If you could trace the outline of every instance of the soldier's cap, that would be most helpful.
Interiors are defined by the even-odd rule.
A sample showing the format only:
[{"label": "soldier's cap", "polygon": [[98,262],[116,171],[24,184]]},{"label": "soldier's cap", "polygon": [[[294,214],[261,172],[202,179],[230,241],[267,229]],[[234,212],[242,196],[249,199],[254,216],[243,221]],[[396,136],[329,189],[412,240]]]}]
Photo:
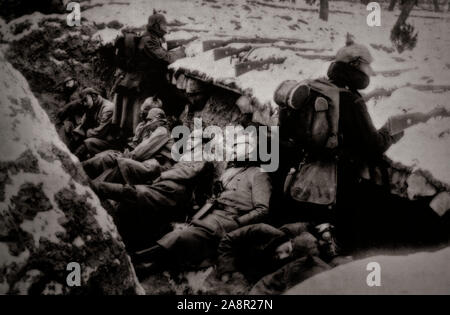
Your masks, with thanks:
[{"label": "soldier's cap", "polygon": [[334,60],[338,62],[349,63],[359,61],[363,67],[360,70],[370,76],[375,74],[370,64],[373,62],[373,58],[369,50],[366,46],[361,44],[357,44],[353,42],[347,42],[345,47],[339,49]]},{"label": "soldier's cap", "polygon": [[72,80],[76,81],[76,79],[70,76],[66,77],[62,82],[64,84]]},{"label": "soldier's cap", "polygon": [[99,90],[98,92],[98,90],[94,88],[89,87],[84,89],[83,89],[80,94],[83,98],[88,95],[92,95],[93,94],[98,95],[100,96],[101,94]]}]

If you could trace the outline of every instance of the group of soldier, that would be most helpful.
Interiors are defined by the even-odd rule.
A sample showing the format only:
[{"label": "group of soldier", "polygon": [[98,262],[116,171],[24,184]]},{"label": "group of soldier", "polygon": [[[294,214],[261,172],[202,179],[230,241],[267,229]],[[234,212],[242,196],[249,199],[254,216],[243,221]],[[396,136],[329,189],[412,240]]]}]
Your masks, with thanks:
[{"label": "group of soldier", "polygon": [[[337,200],[333,208],[301,205],[284,198],[281,189],[289,169],[305,158],[305,150],[296,146],[290,135],[282,135],[280,143],[281,161],[279,170],[274,174],[263,173],[256,162],[238,156],[237,152],[217,179],[217,163],[205,161],[194,161],[190,158],[196,147],[205,145],[200,141],[191,140],[180,160],[175,162],[171,153],[174,141],[171,137],[169,118],[174,115],[174,102],[179,102],[166,78],[167,67],[176,57],[162,45],[168,24],[163,14],[155,13],[149,17],[146,33],[138,41],[133,71],[125,72],[116,86],[114,103],[106,99],[93,87],[80,88],[75,78],[67,78],[64,83],[66,105],[58,115],[60,136],[79,159],[91,181],[91,186],[101,199],[110,201],[112,215],[141,276],[165,269],[193,268],[216,262],[216,276],[224,282],[243,281],[252,286],[252,293],[280,293],[292,285],[337,263],[340,252],[355,245],[362,234],[373,231],[366,217],[383,210],[380,202],[369,203],[379,197],[367,197],[375,190],[366,188],[374,178],[383,153],[402,136],[402,132],[392,133],[388,125],[378,130],[373,125],[362,97],[357,91],[366,88],[373,72],[370,66],[372,58],[366,47],[350,42],[338,52],[328,71],[328,80],[341,89],[338,134],[340,141],[339,148]],[[423,121],[437,113],[408,117],[408,124]],[[372,177],[365,180],[361,170],[368,170]]]}]

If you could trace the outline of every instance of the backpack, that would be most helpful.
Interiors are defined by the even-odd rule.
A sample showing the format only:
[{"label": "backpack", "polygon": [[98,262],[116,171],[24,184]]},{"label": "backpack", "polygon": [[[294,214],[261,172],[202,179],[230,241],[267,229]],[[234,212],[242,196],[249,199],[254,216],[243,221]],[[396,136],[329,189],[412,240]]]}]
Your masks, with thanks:
[{"label": "backpack", "polygon": [[280,106],[279,119],[280,135],[283,140],[287,140],[297,146],[304,148],[320,148],[335,149],[338,145],[339,103],[339,92],[348,90],[338,87],[327,80],[323,79],[317,79],[315,80],[307,80],[300,82],[290,80],[282,82],[275,91],[274,100]]},{"label": "backpack", "polygon": [[139,44],[141,37],[133,33],[125,33],[124,35],[117,38],[114,45],[115,50],[114,53],[114,57],[116,66],[122,70],[127,72],[131,71],[134,67],[136,60],[137,48]]},{"label": "backpack", "polygon": [[[298,82],[290,80],[282,82],[275,91],[274,100],[280,106],[279,119],[280,136],[282,141],[286,141],[290,144],[308,151],[312,150],[318,152],[333,151],[338,145],[339,107],[339,92],[348,90],[338,87],[324,79],[317,79]],[[324,155],[321,159],[316,158],[310,159],[307,152],[296,169],[292,169],[285,180],[284,191],[293,199],[299,202],[330,206],[336,203],[337,169],[336,160]]]}]

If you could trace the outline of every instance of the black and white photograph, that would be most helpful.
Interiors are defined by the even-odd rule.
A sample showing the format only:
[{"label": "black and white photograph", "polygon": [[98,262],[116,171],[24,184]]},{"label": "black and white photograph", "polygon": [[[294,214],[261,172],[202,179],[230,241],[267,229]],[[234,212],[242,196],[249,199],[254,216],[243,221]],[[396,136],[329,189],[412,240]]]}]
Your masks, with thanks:
[{"label": "black and white photograph", "polygon": [[446,0],[177,0],[0,0],[0,295],[125,295],[172,296],[172,300],[151,300],[168,311],[279,311],[303,295],[450,295],[450,2]]}]

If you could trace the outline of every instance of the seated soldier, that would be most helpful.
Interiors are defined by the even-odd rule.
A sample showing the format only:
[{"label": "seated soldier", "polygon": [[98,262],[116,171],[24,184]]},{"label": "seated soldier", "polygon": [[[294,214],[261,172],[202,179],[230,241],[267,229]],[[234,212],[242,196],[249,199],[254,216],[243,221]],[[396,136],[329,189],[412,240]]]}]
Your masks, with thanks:
[{"label": "seated soldier", "polygon": [[139,143],[141,143],[143,139],[148,135],[147,128],[146,128],[148,120],[147,116],[149,111],[153,108],[162,108],[162,102],[158,98],[154,97],[150,97],[145,100],[141,106],[139,115],[140,117],[140,122],[137,126],[135,130],[134,135],[130,140],[129,138],[128,146],[131,150],[135,149]]},{"label": "seated soldier", "polygon": [[127,150],[123,153],[111,150],[98,154],[92,158],[83,162],[83,166],[88,175],[98,181],[133,184],[143,184],[156,178],[161,172],[170,168],[174,162],[171,155],[171,149],[173,144],[173,140],[168,129],[164,111],[159,108],[153,108],[148,112],[146,121],[141,130],[138,131],[142,139],[136,147],[131,151]]},{"label": "seated soldier", "polygon": [[183,229],[177,229],[167,234],[157,241],[157,245],[139,254],[136,260],[143,260],[148,259],[153,262],[147,266],[143,265],[143,272],[154,271],[161,267],[163,263],[172,262],[175,266],[183,264],[189,265],[197,264],[214,255],[221,238],[227,233],[243,226],[261,222],[266,219],[269,211],[269,201],[271,193],[271,185],[268,174],[262,171],[256,164],[249,161],[249,156],[237,151],[234,155],[234,161],[229,163],[227,168],[221,177],[220,183],[223,188],[217,195],[214,202],[207,203],[193,218],[189,226]]},{"label": "seated soldier", "polygon": [[183,159],[171,168],[165,171],[152,183],[132,186],[112,183],[98,182],[93,182],[93,189],[100,197],[120,202],[116,217],[119,230],[127,245],[129,251],[135,251],[149,246],[166,231],[170,222],[185,220],[186,216],[190,216],[195,202],[200,203],[207,198],[202,198],[211,185],[214,166],[208,162],[195,162],[187,161]]},{"label": "seated soldier", "polygon": [[113,131],[111,123],[114,107],[113,103],[103,98],[98,91],[92,88],[87,88],[82,91],[81,96],[86,110],[81,123],[77,128],[73,130],[72,134],[84,142],[75,150],[75,154],[81,161],[100,152],[110,149],[116,146],[114,142],[116,138]]},{"label": "seated soldier", "polygon": [[77,146],[76,140],[73,136],[72,131],[81,124],[83,115],[84,115],[85,111],[80,94],[78,82],[73,77],[68,77],[62,82],[63,86],[63,92],[65,105],[59,110],[56,116],[56,128],[61,139],[69,148],[70,150],[74,150]]}]

